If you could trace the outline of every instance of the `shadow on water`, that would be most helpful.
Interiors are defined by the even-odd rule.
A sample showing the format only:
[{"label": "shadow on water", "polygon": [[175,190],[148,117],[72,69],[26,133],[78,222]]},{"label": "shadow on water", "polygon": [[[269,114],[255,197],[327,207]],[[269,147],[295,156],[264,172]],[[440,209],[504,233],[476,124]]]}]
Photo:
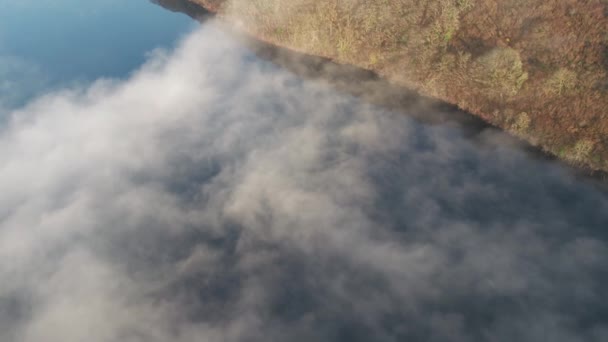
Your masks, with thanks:
[{"label": "shadow on water", "polygon": [[[285,69],[304,79],[328,83],[338,91],[354,96],[366,102],[394,112],[402,113],[422,123],[432,125],[455,124],[469,140],[479,145],[488,144],[484,136],[489,131],[502,132],[502,130],[467,112],[460,110],[457,106],[422,95],[411,89],[390,83],[375,72],[355,66],[336,63],[330,59],[303,53],[268,43],[242,33],[226,28],[258,57]],[[561,162],[555,157],[524,141],[508,134],[503,134],[501,141],[505,144],[522,151],[534,159],[546,161],[558,162],[576,177],[593,183],[599,189],[608,192],[608,172],[587,170],[571,166]],[[152,2],[174,12],[180,12],[200,22],[211,19],[213,14],[202,7],[187,0],[149,0]]]},{"label": "shadow on water", "polygon": [[198,5],[186,0],[149,0],[153,3],[173,12],[177,12],[185,14],[198,21],[202,21],[212,16],[210,12]]}]

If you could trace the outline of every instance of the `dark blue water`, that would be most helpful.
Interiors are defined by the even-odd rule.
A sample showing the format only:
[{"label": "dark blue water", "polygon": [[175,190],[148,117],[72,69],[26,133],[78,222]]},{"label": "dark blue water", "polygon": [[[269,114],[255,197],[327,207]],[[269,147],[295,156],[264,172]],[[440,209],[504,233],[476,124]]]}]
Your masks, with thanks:
[{"label": "dark blue water", "polygon": [[[608,195],[594,183],[578,177],[561,164],[531,157],[517,142],[497,130],[465,126],[441,119],[454,114],[412,98],[401,110],[376,104],[340,82],[299,77],[310,67],[300,56],[285,55],[291,70],[269,62],[213,20],[198,26],[188,18],[144,1],[0,1],[0,98],[7,120],[0,130],[0,342],[364,341],[437,341],[606,342],[608,338]],[[394,90],[369,82],[368,93],[387,98]]]}]

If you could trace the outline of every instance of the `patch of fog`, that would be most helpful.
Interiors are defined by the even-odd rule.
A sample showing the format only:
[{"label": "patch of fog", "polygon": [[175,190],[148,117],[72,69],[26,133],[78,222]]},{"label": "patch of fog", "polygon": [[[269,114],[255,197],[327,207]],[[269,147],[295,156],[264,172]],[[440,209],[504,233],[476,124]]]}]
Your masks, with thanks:
[{"label": "patch of fog", "polygon": [[530,159],[523,153],[500,144],[500,133],[487,131],[483,148],[466,139],[458,127],[447,125],[429,126],[338,93],[325,84],[305,81],[258,60],[210,23],[188,37],[174,52],[158,53],[127,81],[101,81],[89,88],[64,91],[46,96],[11,114],[10,124],[0,134],[0,340],[5,341],[369,341],[513,341],[605,341],[608,337],[608,302],[602,299],[606,286],[608,197],[552,165]]}]

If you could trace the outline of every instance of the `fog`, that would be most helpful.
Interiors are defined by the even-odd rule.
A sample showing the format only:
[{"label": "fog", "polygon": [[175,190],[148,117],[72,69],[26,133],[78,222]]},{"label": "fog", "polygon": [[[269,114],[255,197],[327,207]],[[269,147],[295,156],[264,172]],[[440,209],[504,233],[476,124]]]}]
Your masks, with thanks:
[{"label": "fog", "polygon": [[[11,112],[0,133],[0,340],[5,341],[359,341],[604,341],[608,339],[608,304],[603,293],[608,281],[608,195],[556,164],[531,158],[494,130],[485,130],[473,142],[458,124],[428,125],[415,118],[425,114],[390,111],[340,92],[325,82],[306,80],[261,59],[211,21],[187,37],[174,51],[156,50],[143,67],[126,80],[101,80],[88,87],[72,88],[51,93]],[[431,110],[414,105],[412,111]]]}]

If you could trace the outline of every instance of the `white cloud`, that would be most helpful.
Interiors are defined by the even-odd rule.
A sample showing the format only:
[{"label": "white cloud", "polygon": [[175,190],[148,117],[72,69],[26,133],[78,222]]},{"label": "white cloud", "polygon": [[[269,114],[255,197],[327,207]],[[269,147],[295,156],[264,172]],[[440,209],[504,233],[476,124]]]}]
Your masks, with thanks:
[{"label": "white cloud", "polygon": [[552,166],[529,160],[522,153],[491,144],[480,149],[453,127],[429,126],[357,101],[318,82],[296,82],[294,76],[254,57],[231,38],[210,24],[189,36],[173,53],[157,53],[128,81],[101,81],[86,89],[76,89],[50,94],[13,113],[0,138],[0,307],[0,341],[95,341],[396,340],[537,340],[539,331],[550,328],[556,341],[605,339],[606,321],[592,312],[606,309],[601,293],[608,250],[599,230],[607,221],[608,199],[585,184],[577,184]]}]

